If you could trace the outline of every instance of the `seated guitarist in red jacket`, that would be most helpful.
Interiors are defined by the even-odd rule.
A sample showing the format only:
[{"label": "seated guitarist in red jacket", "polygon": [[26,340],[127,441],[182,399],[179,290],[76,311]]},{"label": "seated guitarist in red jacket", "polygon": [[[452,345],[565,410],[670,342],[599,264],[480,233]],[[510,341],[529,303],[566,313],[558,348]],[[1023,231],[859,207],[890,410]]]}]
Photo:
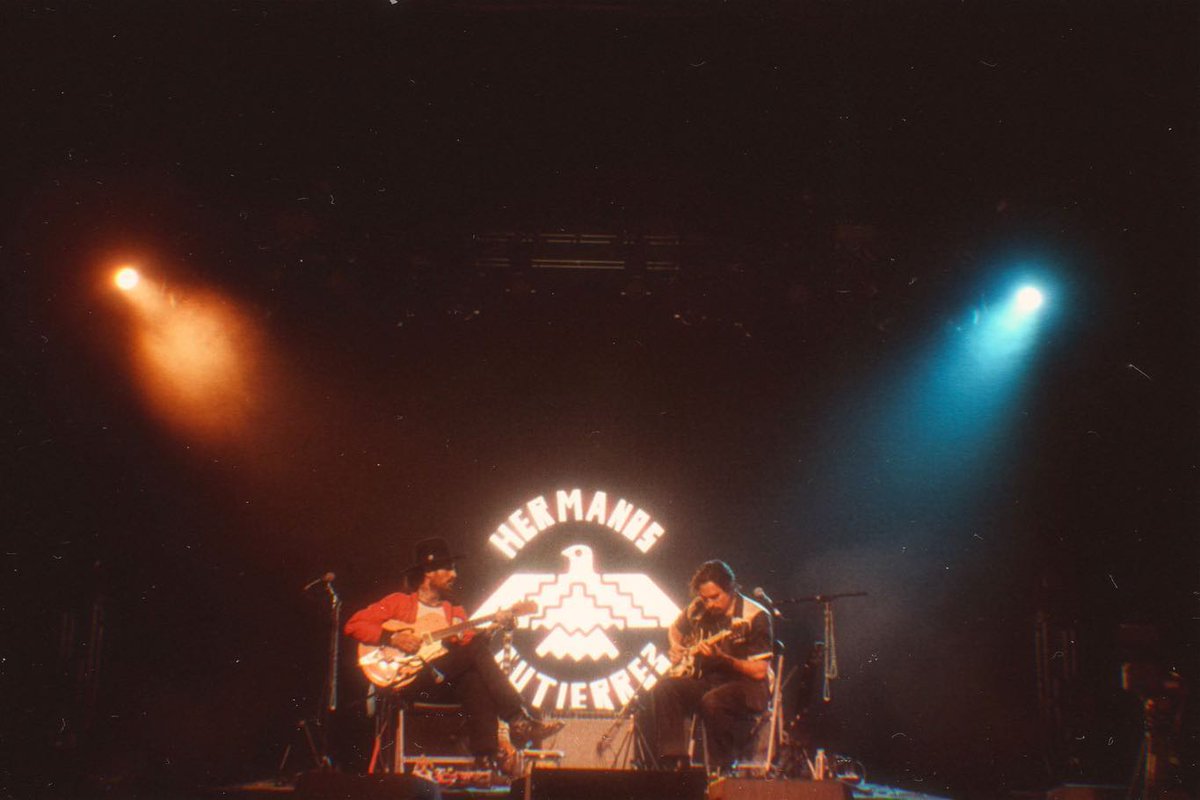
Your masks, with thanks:
[{"label": "seated guitarist in red jacket", "polygon": [[[469,743],[479,767],[496,767],[498,748],[498,718],[508,722],[511,742],[519,748],[550,736],[564,725],[560,722],[547,723],[530,717],[522,705],[520,697],[501,670],[487,647],[486,638],[468,630],[454,640],[445,640],[448,652],[422,668],[413,682],[404,687],[403,694],[414,696],[440,683],[448,685],[467,714]],[[416,591],[392,593],[351,616],[344,628],[346,634],[366,645],[387,645],[415,655],[421,647],[421,639],[410,630],[388,631],[383,624],[391,620],[415,624],[419,619],[435,615],[444,619],[444,624],[430,625],[441,628],[467,620],[465,609],[450,602],[457,575],[454,556],[443,538],[429,538],[416,543],[417,563],[405,573]],[[495,619],[497,626],[511,625],[511,612],[500,612]]]}]

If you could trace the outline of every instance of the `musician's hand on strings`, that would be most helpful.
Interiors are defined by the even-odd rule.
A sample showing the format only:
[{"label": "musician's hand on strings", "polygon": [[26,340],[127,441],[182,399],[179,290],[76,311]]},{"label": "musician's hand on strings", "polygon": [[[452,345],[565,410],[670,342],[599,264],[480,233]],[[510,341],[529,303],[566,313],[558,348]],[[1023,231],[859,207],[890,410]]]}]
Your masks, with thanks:
[{"label": "musician's hand on strings", "polygon": [[414,634],[411,630],[402,630],[390,634],[387,638],[388,644],[410,654],[414,654],[420,650],[421,642],[420,638]]},{"label": "musician's hand on strings", "polygon": [[696,648],[697,655],[720,660],[729,660],[729,657],[723,650],[719,649],[717,642],[709,642],[701,641]]}]

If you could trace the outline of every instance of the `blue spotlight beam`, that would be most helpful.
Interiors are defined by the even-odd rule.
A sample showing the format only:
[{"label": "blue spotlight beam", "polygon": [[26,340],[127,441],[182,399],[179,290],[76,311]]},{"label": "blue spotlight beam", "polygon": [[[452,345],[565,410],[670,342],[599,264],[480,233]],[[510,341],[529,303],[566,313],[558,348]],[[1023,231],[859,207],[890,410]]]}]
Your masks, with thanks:
[{"label": "blue spotlight beam", "polygon": [[951,530],[1016,462],[1021,412],[1039,333],[1047,323],[1047,293],[1030,283],[1019,283],[1001,292],[999,302],[975,306],[966,320],[944,329],[906,362],[894,364],[890,375],[870,391],[846,404],[837,424],[846,431],[825,471],[824,497],[810,506],[810,514],[824,508],[828,526],[851,524],[864,533],[886,535],[901,521],[932,533]]}]

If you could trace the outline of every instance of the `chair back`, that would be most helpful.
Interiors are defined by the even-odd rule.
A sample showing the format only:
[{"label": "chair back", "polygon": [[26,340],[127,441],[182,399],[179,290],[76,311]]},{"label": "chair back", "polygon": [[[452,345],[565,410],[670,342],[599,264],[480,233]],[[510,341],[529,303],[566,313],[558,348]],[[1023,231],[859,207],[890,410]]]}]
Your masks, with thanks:
[{"label": "chair back", "polygon": [[770,773],[778,751],[783,721],[782,708],[782,689],[784,665],[784,657],[781,647],[777,647],[771,661],[771,668],[769,676],[770,692],[767,708],[760,714],[752,729],[751,738],[744,757],[738,760],[736,767],[737,773],[757,777],[767,777]]}]

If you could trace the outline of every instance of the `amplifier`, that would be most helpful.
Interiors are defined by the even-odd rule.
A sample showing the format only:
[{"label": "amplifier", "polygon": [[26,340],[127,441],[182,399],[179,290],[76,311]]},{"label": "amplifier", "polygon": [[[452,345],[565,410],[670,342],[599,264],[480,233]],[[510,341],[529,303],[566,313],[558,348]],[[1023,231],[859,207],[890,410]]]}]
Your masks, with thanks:
[{"label": "amplifier", "polygon": [[632,717],[616,720],[609,718],[562,718],[566,725],[560,732],[542,742],[541,749],[562,751],[565,755],[559,764],[563,767],[579,768],[631,769],[634,751],[635,726]]},{"label": "amplifier", "polygon": [[852,800],[852,791],[848,786],[836,780],[813,781],[805,780],[773,780],[730,778],[722,778],[709,785],[708,800]]},{"label": "amplifier", "polygon": [[705,800],[706,776],[701,768],[682,771],[633,771],[629,770],[534,768],[528,776],[520,778],[512,784],[509,796],[511,800]]}]

